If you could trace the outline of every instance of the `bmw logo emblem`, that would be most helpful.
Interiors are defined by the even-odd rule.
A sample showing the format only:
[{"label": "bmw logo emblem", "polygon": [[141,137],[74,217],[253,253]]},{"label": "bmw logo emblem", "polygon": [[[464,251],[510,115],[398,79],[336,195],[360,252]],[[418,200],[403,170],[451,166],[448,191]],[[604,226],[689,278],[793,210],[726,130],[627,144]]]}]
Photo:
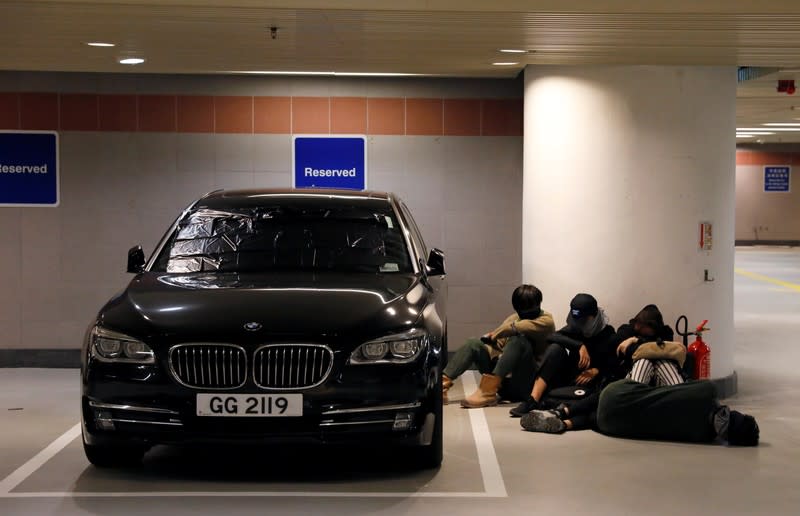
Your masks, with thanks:
[{"label": "bmw logo emblem", "polygon": [[262,324],[257,322],[248,322],[244,324],[244,329],[252,332],[260,330],[262,328]]}]

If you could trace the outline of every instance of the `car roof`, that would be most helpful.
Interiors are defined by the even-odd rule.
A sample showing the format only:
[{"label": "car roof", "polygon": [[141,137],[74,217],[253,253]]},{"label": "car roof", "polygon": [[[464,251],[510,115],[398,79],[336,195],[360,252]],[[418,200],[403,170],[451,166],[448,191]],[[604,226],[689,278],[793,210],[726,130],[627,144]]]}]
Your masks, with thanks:
[{"label": "car roof", "polygon": [[239,190],[218,190],[210,193],[201,198],[194,206],[198,208],[222,209],[227,208],[244,208],[266,204],[290,204],[319,201],[325,204],[339,205],[357,203],[369,206],[380,205],[384,206],[391,201],[393,195],[387,192],[326,189],[243,189]]}]

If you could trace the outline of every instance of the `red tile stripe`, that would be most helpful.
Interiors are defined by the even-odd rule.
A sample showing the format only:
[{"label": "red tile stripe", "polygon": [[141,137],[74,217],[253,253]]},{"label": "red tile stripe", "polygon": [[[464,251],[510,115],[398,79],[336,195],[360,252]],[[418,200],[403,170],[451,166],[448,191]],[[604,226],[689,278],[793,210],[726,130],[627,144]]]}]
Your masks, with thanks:
[{"label": "red tile stripe", "polygon": [[293,97],[165,95],[0,92],[0,129],[19,130],[103,131],[268,134],[315,133],[328,134],[345,133],[385,135],[478,136],[522,136],[522,99],[437,98]]},{"label": "red tile stripe", "polygon": [[800,166],[800,153],[788,152],[768,152],[748,150],[737,150],[736,155],[736,165],[741,166],[754,165],[754,166],[777,165],[781,165]]}]

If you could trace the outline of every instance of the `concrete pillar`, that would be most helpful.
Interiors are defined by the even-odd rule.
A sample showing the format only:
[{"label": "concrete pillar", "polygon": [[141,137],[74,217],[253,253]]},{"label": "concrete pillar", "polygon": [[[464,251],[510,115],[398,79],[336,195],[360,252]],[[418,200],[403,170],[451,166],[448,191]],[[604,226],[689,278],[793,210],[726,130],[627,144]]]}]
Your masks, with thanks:
[{"label": "concrete pillar", "polygon": [[[591,292],[606,310],[614,327],[626,322],[647,303],[656,303],[671,326],[680,314],[687,314],[691,328],[706,318],[712,331],[703,336],[712,348],[712,378],[728,380],[727,392],[735,391],[733,305],[736,68],[700,67],[599,66],[595,67],[529,66],[525,71],[523,231],[523,279],[542,288],[545,308],[553,311],[558,323],[564,322],[571,297],[578,292]],[[700,222],[712,223],[713,238],[711,251],[699,250]]]}]

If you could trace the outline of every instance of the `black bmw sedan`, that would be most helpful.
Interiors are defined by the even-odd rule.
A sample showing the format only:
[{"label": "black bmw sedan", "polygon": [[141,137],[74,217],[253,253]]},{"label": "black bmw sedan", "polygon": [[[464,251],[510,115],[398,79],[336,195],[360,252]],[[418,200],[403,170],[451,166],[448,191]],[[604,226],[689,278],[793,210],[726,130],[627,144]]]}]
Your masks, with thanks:
[{"label": "black bmw sedan", "polygon": [[178,217],[147,261],[140,246],[129,250],[128,271],[136,275],[125,289],[102,308],[87,331],[82,356],[82,428],[84,450],[89,461],[99,467],[137,463],[154,444],[356,443],[409,448],[422,466],[437,467],[442,461],[442,424],[441,373],[446,352],[446,287],[443,252],[433,248],[429,252],[406,205],[393,194],[323,190],[242,190],[212,192],[192,204]]}]

